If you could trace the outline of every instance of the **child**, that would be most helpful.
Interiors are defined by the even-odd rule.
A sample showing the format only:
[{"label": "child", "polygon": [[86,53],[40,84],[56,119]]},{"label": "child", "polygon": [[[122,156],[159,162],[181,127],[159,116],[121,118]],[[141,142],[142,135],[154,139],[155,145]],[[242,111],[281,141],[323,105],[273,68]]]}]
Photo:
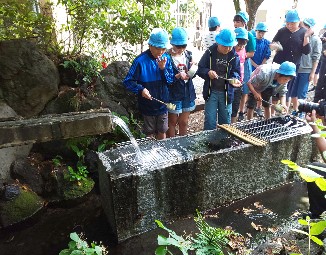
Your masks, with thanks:
[{"label": "child", "polygon": [[[311,50],[310,43],[309,39],[312,34],[312,29],[307,29],[300,27],[300,18],[297,10],[289,10],[286,15],[286,22],[285,27],[278,30],[272,41],[270,45],[271,49],[276,51],[273,61],[275,63],[281,64],[285,61],[289,61],[299,66],[302,54],[309,54]],[[293,87],[294,79],[288,83],[288,88],[290,92],[291,86]],[[277,103],[279,99],[278,96],[273,98],[273,103]]]},{"label": "child", "polygon": [[[235,50],[239,57],[240,61],[240,81],[243,82],[244,76],[244,65],[246,57],[246,52],[245,47],[248,41],[248,32],[245,28],[239,27],[234,30],[238,44],[234,46]],[[242,93],[241,88],[235,88],[234,91],[234,100],[232,104],[232,106],[231,123],[235,123],[237,121],[237,117],[241,98]]]},{"label": "child", "polygon": [[269,101],[271,97],[277,93],[279,93],[281,103],[284,109],[287,110],[286,104],[286,100],[287,84],[290,80],[296,76],[296,65],[291,62],[285,61],[280,65],[275,63],[271,64],[265,64],[258,67],[256,69],[252,74],[250,79],[248,82],[248,86],[251,93],[249,93],[249,98],[247,104],[248,111],[247,114],[247,119],[249,120],[253,118],[253,110],[256,105],[256,100],[259,101],[265,100],[261,103],[264,107],[265,117],[267,119],[271,117],[270,106]]},{"label": "child", "polygon": [[[271,55],[271,51],[269,46],[271,42],[268,40],[264,38],[265,34],[268,30],[267,26],[265,22],[259,22],[256,26],[255,30],[256,44],[256,50],[254,55],[251,59],[252,68],[253,72],[259,65],[265,64],[270,57]],[[261,107],[261,102],[257,102],[257,106],[256,110],[257,116],[262,117],[263,117],[263,115]]]},{"label": "child", "polygon": [[176,129],[177,123],[179,126],[179,135],[183,136],[187,134],[189,116],[191,111],[195,110],[195,103],[196,95],[194,85],[192,79],[193,75],[188,76],[188,71],[192,64],[192,53],[186,50],[188,40],[188,36],[186,31],[183,27],[178,27],[172,30],[172,37],[170,41],[172,48],[168,52],[172,59],[172,63],[174,74],[174,81],[169,87],[169,95],[170,103],[176,104],[176,109],[174,110],[169,109],[168,120],[168,128],[167,137],[174,137],[176,134]]},{"label": "child", "polygon": [[166,105],[153,100],[152,97],[156,98],[164,102],[168,102],[168,85],[173,82],[174,75],[171,62],[169,56],[165,51],[168,43],[168,34],[165,30],[158,28],[154,28],[149,39],[149,49],[137,56],[123,82],[126,88],[138,95],[138,101],[139,109],[143,116],[144,120],[144,124],[143,128],[146,135],[152,137],[156,136],[158,140],[165,138],[168,127],[168,117]]},{"label": "child", "polygon": [[208,21],[209,33],[205,35],[204,39],[203,40],[203,50],[204,50],[208,49],[211,45],[215,43],[215,39],[216,35],[220,32],[221,28],[220,27],[220,22],[217,17],[210,17]]},{"label": "child", "polygon": [[[229,29],[223,29],[216,37],[216,43],[207,49],[199,62],[197,74],[204,79],[203,96],[205,103],[205,111],[204,130],[211,130],[216,129],[217,121],[217,112],[218,114],[218,124],[230,124],[231,120],[232,103],[234,94],[234,87],[241,87],[240,76],[240,60],[233,47],[237,44],[235,33]],[[234,82],[230,83],[229,78],[234,78]]]},{"label": "child", "polygon": [[[252,72],[252,67],[251,63],[250,58],[254,56],[256,47],[256,42],[255,37],[251,34],[253,33],[248,33],[248,42],[246,46],[246,59],[244,67],[244,77],[242,91],[242,95],[239,108],[239,118],[238,116],[239,121],[243,120],[244,118],[245,104],[247,100],[249,91],[247,84],[247,82],[249,79]],[[235,29],[236,28],[241,27],[246,28],[247,26],[247,22],[249,21],[249,17],[248,13],[244,11],[240,11],[235,15],[233,21]]]},{"label": "child", "polygon": [[[310,36],[310,40],[311,52],[308,54],[302,54],[299,67],[297,76],[288,94],[293,104],[293,111],[297,113],[299,104],[298,99],[306,99],[309,85],[309,82],[314,82],[315,71],[316,71],[321,54],[322,48],[322,43],[320,38],[317,35],[313,34]],[[315,20],[312,18],[307,18],[303,20],[302,25],[305,29],[313,28],[315,24]],[[303,117],[304,113],[300,113],[298,117]]]}]

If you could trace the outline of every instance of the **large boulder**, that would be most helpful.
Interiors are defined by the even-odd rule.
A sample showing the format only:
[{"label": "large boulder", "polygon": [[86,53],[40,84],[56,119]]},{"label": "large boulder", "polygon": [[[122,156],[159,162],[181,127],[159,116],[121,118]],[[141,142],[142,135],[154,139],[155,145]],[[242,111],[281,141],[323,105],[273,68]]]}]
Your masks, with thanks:
[{"label": "large boulder", "polygon": [[101,101],[103,106],[112,109],[110,110],[116,112],[119,114],[124,115],[132,113],[135,116],[139,116],[138,106],[137,101],[137,96],[134,94],[126,90],[122,83],[127,74],[129,70],[130,66],[129,62],[123,61],[117,61],[111,63],[107,68],[101,71],[101,75],[105,78],[103,79],[98,79],[95,86],[95,92],[97,96]]},{"label": "large boulder", "polygon": [[8,105],[18,114],[24,117],[31,117],[39,114],[50,100],[57,95],[58,91],[59,79],[58,71],[55,65],[48,57],[38,50],[36,46],[33,42],[25,40],[0,41],[0,99],[5,100]]}]

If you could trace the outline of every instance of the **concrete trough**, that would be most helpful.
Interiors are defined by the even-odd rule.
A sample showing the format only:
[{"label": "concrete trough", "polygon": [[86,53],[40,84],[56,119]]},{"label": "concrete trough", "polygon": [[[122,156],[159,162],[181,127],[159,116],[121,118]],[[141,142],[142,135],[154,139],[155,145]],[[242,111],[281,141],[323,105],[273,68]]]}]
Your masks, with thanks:
[{"label": "concrete trough", "polygon": [[99,177],[103,206],[113,232],[118,243],[131,237],[156,228],[155,219],[166,222],[194,214],[197,208],[202,211],[215,208],[221,205],[283,184],[293,180],[293,176],[280,161],[286,159],[302,164],[309,162],[315,153],[309,131],[300,133],[300,135],[270,143],[263,147],[254,146],[243,142],[221,129],[210,131],[205,131],[182,137],[157,141],[147,139],[138,141],[142,153],[140,157],[135,157],[135,151],[130,143],[121,144],[115,149],[99,154]]}]

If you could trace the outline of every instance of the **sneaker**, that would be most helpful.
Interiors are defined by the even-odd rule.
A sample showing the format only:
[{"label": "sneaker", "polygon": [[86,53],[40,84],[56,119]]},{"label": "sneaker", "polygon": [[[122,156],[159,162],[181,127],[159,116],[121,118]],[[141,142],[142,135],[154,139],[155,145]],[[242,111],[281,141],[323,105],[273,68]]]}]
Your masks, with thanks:
[{"label": "sneaker", "polygon": [[256,110],[255,111],[258,117],[264,117],[264,115],[261,108],[256,108]]},{"label": "sneaker", "polygon": [[294,110],[291,112],[292,117],[293,116],[297,116],[298,114],[298,112]]},{"label": "sneaker", "polygon": [[298,112],[298,118],[303,119],[305,119],[305,113],[304,112],[300,112],[299,114]]},{"label": "sneaker", "polygon": [[240,121],[244,120],[244,113],[243,112],[239,112],[238,115],[238,121]]}]

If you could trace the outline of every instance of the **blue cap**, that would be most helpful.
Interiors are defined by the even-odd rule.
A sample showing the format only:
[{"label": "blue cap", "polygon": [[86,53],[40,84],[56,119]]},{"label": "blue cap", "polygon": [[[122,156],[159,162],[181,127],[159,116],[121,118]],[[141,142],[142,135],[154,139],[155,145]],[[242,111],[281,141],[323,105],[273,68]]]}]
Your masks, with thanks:
[{"label": "blue cap", "polygon": [[210,28],[218,26],[220,26],[220,22],[217,17],[210,17],[208,21],[208,27]]},{"label": "blue cap", "polygon": [[169,39],[167,38],[169,37],[167,31],[163,29],[159,28],[154,28],[151,33],[150,36],[148,44],[155,47],[162,48],[167,48]]},{"label": "blue cap", "polygon": [[240,16],[243,20],[246,24],[249,20],[249,16],[248,13],[244,11],[241,11],[236,14],[236,15]]},{"label": "blue cap", "polygon": [[172,30],[172,37],[170,41],[170,44],[175,45],[186,45],[188,41],[188,38],[187,33],[185,29],[181,27],[177,27]]},{"label": "blue cap", "polygon": [[315,25],[316,23],[314,19],[312,18],[307,18],[303,20],[303,23],[309,26],[310,27],[316,26]]},{"label": "blue cap", "polygon": [[236,35],[236,39],[244,39],[248,40],[248,32],[245,28],[241,27],[238,27],[237,29],[236,27],[234,31]]},{"label": "blue cap", "polygon": [[289,10],[286,15],[285,18],[286,16],[286,22],[299,22],[300,20],[298,12],[295,10]]},{"label": "blue cap", "polygon": [[217,35],[215,39],[218,44],[228,47],[232,47],[236,45],[237,43],[236,36],[235,32],[229,29],[222,29],[218,35]]},{"label": "blue cap", "polygon": [[258,31],[263,31],[267,32],[268,30],[267,26],[265,22],[259,22],[256,26],[255,30]]},{"label": "blue cap", "polygon": [[296,76],[296,65],[294,63],[287,61],[286,61],[282,63],[276,71],[276,72],[280,74],[292,76]]}]

